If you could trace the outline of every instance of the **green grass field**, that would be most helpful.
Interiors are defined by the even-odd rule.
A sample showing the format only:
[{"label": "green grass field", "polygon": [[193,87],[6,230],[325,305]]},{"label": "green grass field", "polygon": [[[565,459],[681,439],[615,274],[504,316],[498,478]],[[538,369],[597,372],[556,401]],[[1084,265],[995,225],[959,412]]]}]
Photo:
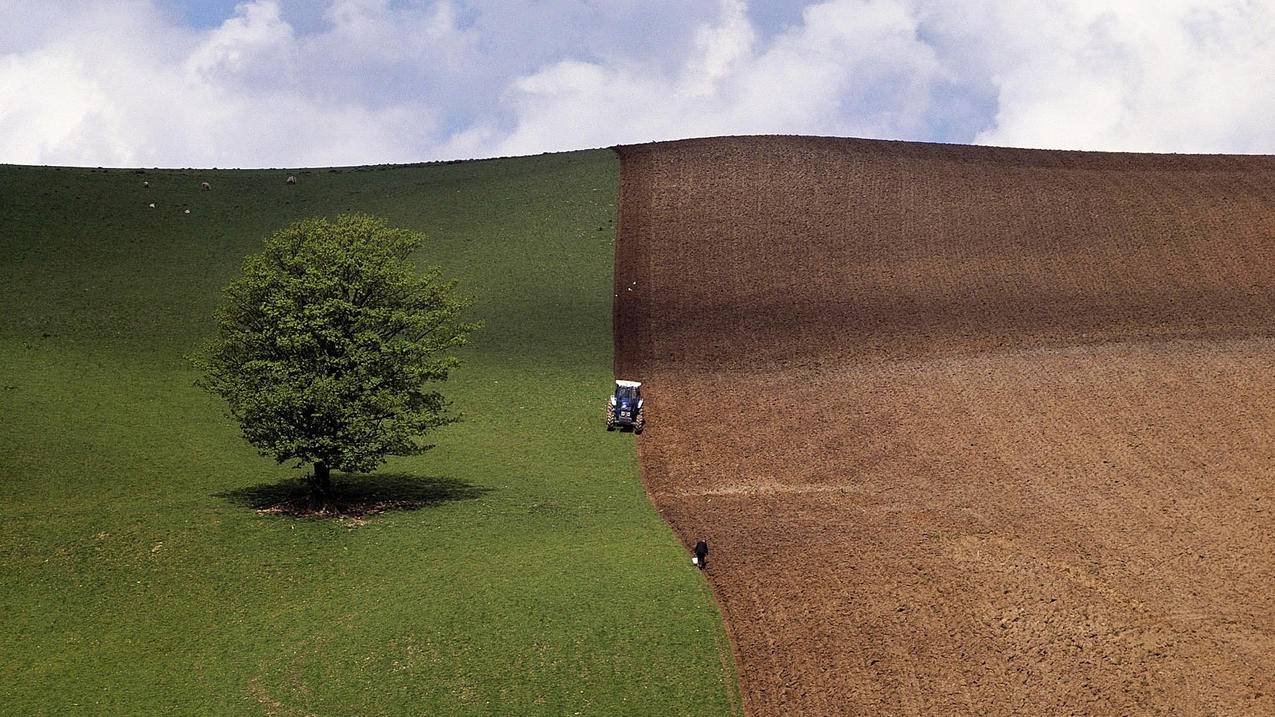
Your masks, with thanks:
[{"label": "green grass field", "polygon": [[[0,167],[0,625],[0,712],[11,714],[380,714],[711,715],[738,712],[730,654],[710,593],[640,487],[631,435],[603,432],[600,413],[611,377],[611,291],[617,164],[610,151],[442,165],[301,171],[297,186],[285,185],[286,171],[145,171]],[[443,388],[466,420],[433,436],[440,447],[420,457],[390,460],[380,480],[435,500],[431,505],[357,521],[299,519],[257,512],[241,498],[304,472],[257,456],[216,399],[197,390],[183,356],[213,330],[211,311],[242,261],[269,233],[296,218],[367,211],[432,237],[420,259],[460,278],[486,327],[463,352],[466,363]]]}]

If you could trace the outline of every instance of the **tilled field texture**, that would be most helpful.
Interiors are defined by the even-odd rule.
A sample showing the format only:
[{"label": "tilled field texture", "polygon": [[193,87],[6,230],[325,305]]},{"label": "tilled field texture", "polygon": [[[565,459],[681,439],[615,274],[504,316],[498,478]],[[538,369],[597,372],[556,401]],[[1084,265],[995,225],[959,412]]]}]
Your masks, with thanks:
[{"label": "tilled field texture", "polygon": [[1275,158],[1090,154],[828,139],[764,137],[696,140],[619,148],[622,161],[615,309],[616,375],[644,380],[649,426],[638,442],[644,481],[658,508],[688,545],[703,536],[711,545],[709,578],[728,623],[748,714],[1275,715],[1275,302]]}]

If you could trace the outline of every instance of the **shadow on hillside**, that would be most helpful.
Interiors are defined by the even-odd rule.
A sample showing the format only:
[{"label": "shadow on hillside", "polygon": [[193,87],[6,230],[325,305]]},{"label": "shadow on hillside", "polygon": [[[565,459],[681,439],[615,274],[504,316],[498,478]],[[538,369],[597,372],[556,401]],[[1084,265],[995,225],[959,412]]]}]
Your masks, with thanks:
[{"label": "shadow on hillside", "polygon": [[274,513],[296,517],[337,518],[359,518],[390,511],[410,511],[444,503],[479,498],[492,489],[444,477],[424,477],[399,474],[369,474],[365,475],[333,475],[331,490],[324,496],[316,497],[305,480],[297,478],[243,488],[216,494],[237,504],[267,513]]}]

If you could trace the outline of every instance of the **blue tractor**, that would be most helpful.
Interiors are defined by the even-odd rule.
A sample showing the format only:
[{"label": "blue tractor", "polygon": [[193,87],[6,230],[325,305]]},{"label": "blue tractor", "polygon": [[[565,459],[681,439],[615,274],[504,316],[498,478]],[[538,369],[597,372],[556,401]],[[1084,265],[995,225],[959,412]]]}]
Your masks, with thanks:
[{"label": "blue tractor", "polygon": [[614,394],[610,397],[605,416],[607,430],[611,431],[617,428],[631,428],[635,434],[640,434],[644,427],[643,401],[641,395],[641,383],[632,381],[616,380]]}]

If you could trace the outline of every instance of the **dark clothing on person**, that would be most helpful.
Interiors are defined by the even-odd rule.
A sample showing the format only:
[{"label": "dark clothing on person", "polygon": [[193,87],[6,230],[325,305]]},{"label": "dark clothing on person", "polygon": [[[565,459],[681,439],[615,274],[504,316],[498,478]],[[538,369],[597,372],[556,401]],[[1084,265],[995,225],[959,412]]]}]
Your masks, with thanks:
[{"label": "dark clothing on person", "polygon": [[708,546],[705,540],[699,540],[694,547],[694,553],[697,559],[697,566],[702,570],[706,568],[706,557],[708,553]]}]

